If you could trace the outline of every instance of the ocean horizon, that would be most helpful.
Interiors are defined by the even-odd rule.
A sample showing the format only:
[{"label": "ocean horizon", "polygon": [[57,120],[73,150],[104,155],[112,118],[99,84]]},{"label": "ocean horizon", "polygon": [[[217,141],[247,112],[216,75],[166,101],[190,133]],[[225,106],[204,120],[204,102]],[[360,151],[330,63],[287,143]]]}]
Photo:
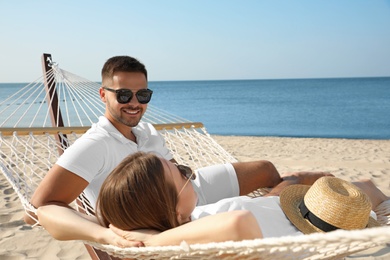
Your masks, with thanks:
[{"label": "ocean horizon", "polygon": [[[149,88],[154,91],[151,105],[188,120],[195,122],[202,122],[211,135],[263,136],[323,138],[372,139],[390,139],[390,77],[363,77],[359,78],[333,78],[234,80],[149,81]],[[0,101],[28,83],[0,83]]]}]

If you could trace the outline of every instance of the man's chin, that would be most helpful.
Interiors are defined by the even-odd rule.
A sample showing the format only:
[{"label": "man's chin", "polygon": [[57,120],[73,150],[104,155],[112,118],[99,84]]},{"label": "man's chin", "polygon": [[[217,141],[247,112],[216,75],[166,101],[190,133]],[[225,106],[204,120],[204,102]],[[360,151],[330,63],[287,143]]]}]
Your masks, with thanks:
[{"label": "man's chin", "polygon": [[132,121],[128,122],[130,121],[125,122],[121,122],[124,124],[129,127],[135,127],[139,124],[140,120],[138,121]]}]

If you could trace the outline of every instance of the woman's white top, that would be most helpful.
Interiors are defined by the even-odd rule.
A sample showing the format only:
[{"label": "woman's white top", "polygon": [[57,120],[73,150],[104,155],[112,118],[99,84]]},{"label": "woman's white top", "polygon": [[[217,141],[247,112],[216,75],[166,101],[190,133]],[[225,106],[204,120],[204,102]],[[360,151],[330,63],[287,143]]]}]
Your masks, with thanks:
[{"label": "woman's white top", "polygon": [[262,232],[264,238],[271,237],[290,236],[303,235],[287,218],[280,207],[279,197],[276,196],[251,198],[246,196],[240,196],[221,200],[215,203],[196,207],[191,216],[192,220],[195,220],[210,215],[223,212],[238,210],[247,210],[253,213]]}]

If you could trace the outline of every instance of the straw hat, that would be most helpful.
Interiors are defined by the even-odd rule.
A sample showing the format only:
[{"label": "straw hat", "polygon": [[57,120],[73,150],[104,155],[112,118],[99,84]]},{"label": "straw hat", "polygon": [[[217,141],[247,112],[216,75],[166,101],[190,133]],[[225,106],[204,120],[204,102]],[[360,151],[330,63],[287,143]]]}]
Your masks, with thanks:
[{"label": "straw hat", "polygon": [[334,177],[322,177],[315,182],[312,186],[304,185],[291,185],[284,189],[280,196],[281,207],[288,218],[300,231],[306,234],[317,232],[325,232],[340,229],[350,230],[355,229],[360,229],[381,225],[370,216],[371,204],[368,196],[357,187],[351,183]]}]

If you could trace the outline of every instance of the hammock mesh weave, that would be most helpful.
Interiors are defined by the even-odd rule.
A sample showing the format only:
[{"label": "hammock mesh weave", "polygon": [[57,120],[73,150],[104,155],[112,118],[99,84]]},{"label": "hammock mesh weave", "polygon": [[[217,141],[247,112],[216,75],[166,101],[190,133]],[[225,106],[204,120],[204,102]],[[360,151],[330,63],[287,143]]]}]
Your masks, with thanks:
[{"label": "hammock mesh weave", "polygon": [[[0,102],[0,169],[18,195],[23,206],[28,214],[37,210],[28,201],[43,177],[60,156],[62,151],[70,145],[88,129],[92,123],[97,122],[99,116],[104,114],[104,106],[100,99],[98,92],[100,85],[82,78],[59,68],[57,64],[51,63],[51,68],[45,75],[17,91],[6,99]],[[184,242],[179,246],[150,247],[142,248],[120,248],[84,241],[93,246],[116,256],[140,259],[214,259],[218,258],[231,259],[326,259],[339,258],[369,248],[390,243],[390,226],[384,226],[379,228],[354,231],[337,231],[324,234],[317,234],[294,237],[271,238],[246,241],[188,245]],[[142,121],[154,124],[157,130],[164,136],[168,146],[178,163],[186,164],[193,168],[197,168],[208,165],[236,161],[236,159],[223,149],[207,132],[202,124],[186,120],[149,105]],[[55,90],[58,100],[54,118],[49,108],[55,100],[48,94],[51,90]],[[89,206],[82,194],[79,199],[84,208]],[[253,196],[262,195],[262,190],[248,195]],[[64,125],[54,124],[61,117]],[[72,203],[76,209],[80,203]],[[45,79],[52,84],[45,84]]]}]

